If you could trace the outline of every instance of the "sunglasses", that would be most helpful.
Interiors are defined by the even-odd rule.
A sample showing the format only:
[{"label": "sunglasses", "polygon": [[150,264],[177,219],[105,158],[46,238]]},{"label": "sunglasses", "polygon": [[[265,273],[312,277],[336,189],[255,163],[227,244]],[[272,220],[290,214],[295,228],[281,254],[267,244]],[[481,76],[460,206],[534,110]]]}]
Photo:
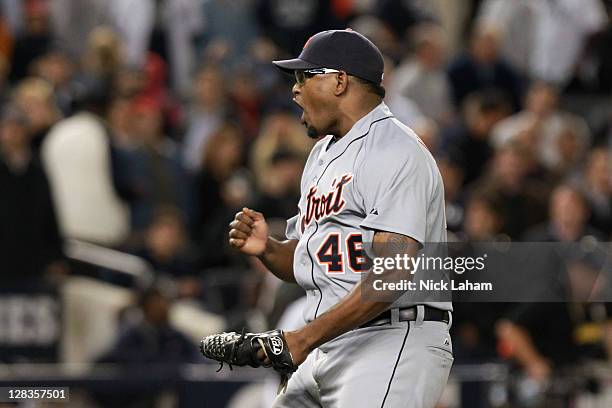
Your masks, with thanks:
[{"label": "sunglasses", "polygon": [[300,70],[295,70],[294,73],[295,79],[298,85],[303,86],[306,80],[306,79],[310,78],[316,75],[322,74],[337,73],[342,72],[334,69],[324,68],[314,68],[316,69]]}]

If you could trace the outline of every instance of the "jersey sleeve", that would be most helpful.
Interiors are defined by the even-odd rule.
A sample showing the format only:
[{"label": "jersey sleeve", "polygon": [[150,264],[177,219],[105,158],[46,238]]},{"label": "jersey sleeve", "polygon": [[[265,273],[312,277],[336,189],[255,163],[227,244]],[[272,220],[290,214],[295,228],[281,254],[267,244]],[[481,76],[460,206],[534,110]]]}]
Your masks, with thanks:
[{"label": "jersey sleeve", "polygon": [[285,233],[287,239],[292,240],[299,240],[300,238],[298,227],[299,214],[297,214],[287,220],[286,232]]},{"label": "jersey sleeve", "polygon": [[362,197],[366,215],[360,226],[364,228],[401,234],[412,238],[422,244],[425,240],[427,223],[427,209],[431,194],[430,193],[432,178],[430,168],[424,156],[426,154],[415,145],[412,150],[404,149],[393,150],[392,148],[367,153],[366,158],[357,175],[358,190]]}]

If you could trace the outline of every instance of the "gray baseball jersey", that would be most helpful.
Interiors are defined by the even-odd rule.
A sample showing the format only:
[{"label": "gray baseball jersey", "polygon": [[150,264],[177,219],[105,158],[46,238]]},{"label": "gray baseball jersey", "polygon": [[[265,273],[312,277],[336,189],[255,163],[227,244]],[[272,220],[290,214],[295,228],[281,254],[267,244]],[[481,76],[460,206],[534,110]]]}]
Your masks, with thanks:
[{"label": "gray baseball jersey", "polygon": [[[423,143],[412,130],[394,118],[386,104],[382,103],[357,122],[347,134],[334,143],[331,136],[325,137],[314,146],[308,159],[302,177],[298,215],[288,220],[286,238],[299,240],[294,257],[294,271],[296,282],[307,291],[307,302],[304,314],[305,321],[311,321],[343,299],[361,278],[359,267],[363,258],[359,256],[364,243],[372,243],[375,230],[387,231],[408,236],[421,243],[446,242],[446,224],[444,208],[444,193],[442,179],[434,159]],[[434,302],[427,305],[446,310],[452,310],[451,302]],[[411,305],[400,299],[393,307],[403,307]]]}]

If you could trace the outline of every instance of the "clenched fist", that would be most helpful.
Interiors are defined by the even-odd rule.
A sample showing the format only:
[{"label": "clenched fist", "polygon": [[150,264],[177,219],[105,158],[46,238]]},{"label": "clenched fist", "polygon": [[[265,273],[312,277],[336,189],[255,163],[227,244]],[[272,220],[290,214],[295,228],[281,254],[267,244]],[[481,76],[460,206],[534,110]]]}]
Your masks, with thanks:
[{"label": "clenched fist", "polygon": [[252,210],[244,207],[240,212],[237,213],[234,220],[229,224],[230,228],[229,235],[229,244],[233,247],[240,249],[240,251],[248,255],[260,256],[264,253],[267,244],[269,229],[264,217],[261,213]]}]

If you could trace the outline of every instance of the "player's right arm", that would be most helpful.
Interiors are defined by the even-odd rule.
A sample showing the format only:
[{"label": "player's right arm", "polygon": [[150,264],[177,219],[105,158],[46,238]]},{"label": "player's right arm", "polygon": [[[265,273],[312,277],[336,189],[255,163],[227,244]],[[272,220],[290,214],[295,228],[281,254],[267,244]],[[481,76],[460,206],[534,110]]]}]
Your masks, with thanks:
[{"label": "player's right arm", "polygon": [[234,220],[230,223],[229,244],[247,255],[257,256],[272,273],[280,279],[289,282],[295,282],[293,267],[294,254],[298,241],[294,239],[279,241],[269,236],[269,230],[263,214],[247,208],[243,208],[243,210],[237,213]]}]

